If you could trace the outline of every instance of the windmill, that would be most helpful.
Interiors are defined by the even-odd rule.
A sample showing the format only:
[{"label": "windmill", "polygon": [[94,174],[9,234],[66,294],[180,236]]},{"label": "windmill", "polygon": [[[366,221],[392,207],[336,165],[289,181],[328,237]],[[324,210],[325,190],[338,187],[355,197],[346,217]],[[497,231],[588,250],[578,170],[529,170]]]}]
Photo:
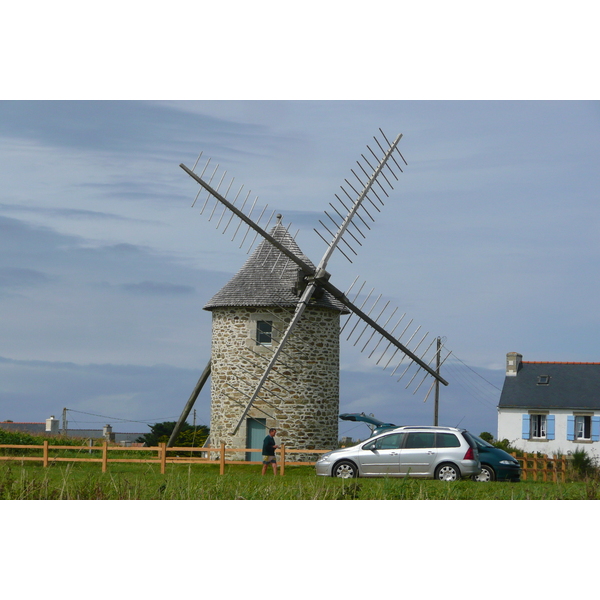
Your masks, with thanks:
[{"label": "windmill", "polygon": [[[241,381],[226,382],[235,397],[225,393],[237,405],[235,418],[230,427],[230,435],[236,435],[248,418],[256,418],[257,410],[276,422],[281,418],[286,391],[280,374],[293,371],[294,356],[289,351],[290,343],[307,310],[319,305],[349,317],[338,331],[343,334],[371,358],[376,354],[376,363],[386,369],[392,364],[391,377],[400,372],[398,381],[411,374],[406,389],[414,385],[414,395],[429,376],[433,379],[426,396],[425,401],[437,382],[449,385],[439,372],[439,367],[450,354],[440,361],[440,347],[433,348],[436,337],[427,340],[429,333],[421,336],[419,326],[411,334],[412,320],[405,321],[405,314],[398,318],[388,302],[380,307],[381,295],[372,301],[373,289],[364,297],[364,283],[357,285],[358,277],[345,293],[333,284],[327,268],[332,255],[338,250],[351,263],[350,253],[356,255],[356,246],[360,246],[375,212],[379,212],[398,178],[396,171],[403,172],[400,162],[408,165],[397,146],[403,135],[398,135],[391,144],[380,128],[383,142],[374,136],[375,151],[370,145],[357,163],[358,169],[351,169],[353,179],[341,186],[342,196],[336,194],[337,204],[329,203],[334,213],[324,211],[331,224],[319,221],[325,232],[315,231],[327,247],[319,263],[315,265],[301,252],[278,214],[273,228],[269,230],[275,211],[266,219],[267,207],[257,208],[258,197],[250,203],[251,191],[244,194],[242,185],[231,201],[227,199],[232,190],[234,179],[226,181],[227,173],[218,176],[219,165],[213,168],[209,158],[199,175],[195,171],[202,153],[191,170],[183,164],[179,165],[200,187],[192,205],[195,206],[201,194],[207,194],[200,212],[217,221],[216,228],[224,233],[231,227],[232,241],[241,234],[240,249],[249,242],[248,253],[260,235],[261,241],[248,264],[256,265],[260,261],[270,274],[267,278],[279,276],[280,280],[285,280],[286,290],[293,287],[293,297],[286,296],[286,301],[276,306],[272,317],[257,321],[257,335],[266,337],[270,341],[266,345],[256,342],[262,352],[254,352],[255,359],[242,368],[247,377],[234,376]],[[169,441],[171,446],[213,368],[210,360],[186,405]],[[293,274],[296,278],[292,287],[289,280]],[[289,310],[281,317],[280,310]]]}]

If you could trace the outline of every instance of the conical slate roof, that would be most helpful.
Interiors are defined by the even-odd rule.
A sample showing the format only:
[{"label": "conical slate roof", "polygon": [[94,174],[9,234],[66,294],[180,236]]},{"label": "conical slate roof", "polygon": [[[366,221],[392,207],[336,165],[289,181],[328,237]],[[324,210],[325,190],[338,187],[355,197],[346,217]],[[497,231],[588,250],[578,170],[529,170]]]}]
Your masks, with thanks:
[{"label": "conical slate roof", "polygon": [[[244,306],[296,306],[301,293],[296,290],[301,277],[301,271],[298,266],[270,244],[267,240],[263,240],[240,270],[203,308],[209,310],[219,307]],[[271,230],[270,235],[293,252],[307,264],[314,268],[314,264],[306,257],[279,221]],[[334,309],[347,314],[349,310],[326,291],[317,299],[313,298],[310,305]]]}]

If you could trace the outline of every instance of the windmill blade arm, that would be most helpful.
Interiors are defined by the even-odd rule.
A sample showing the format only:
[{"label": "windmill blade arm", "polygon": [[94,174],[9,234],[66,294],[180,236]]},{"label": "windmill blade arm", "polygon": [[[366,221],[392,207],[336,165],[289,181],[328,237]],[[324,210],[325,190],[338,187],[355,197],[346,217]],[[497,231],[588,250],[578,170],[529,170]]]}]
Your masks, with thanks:
[{"label": "windmill blade arm", "polygon": [[342,190],[351,198],[352,206],[346,217],[339,226],[338,230],[325,253],[318,268],[326,269],[328,262],[354,217],[358,212],[361,207],[374,222],[374,220],[363,205],[365,199],[369,200],[379,212],[379,208],[367,197],[377,179],[380,174],[382,174],[385,167],[389,166],[388,161],[392,156],[399,142],[403,136],[400,133],[386,151],[383,151],[383,157],[372,174],[368,179],[366,184],[362,182],[353,170],[352,171],[359,183],[363,186],[359,193],[346,178],[345,182],[353,191],[358,196],[353,200],[342,186]]},{"label": "windmill blade arm", "polygon": [[211,373],[211,362],[209,359],[208,363],[200,377],[181,415],[172,432],[167,444],[167,447],[172,447],[180,431],[183,424],[187,418],[202,389]]},{"label": "windmill blade arm", "polygon": [[315,271],[312,267],[279,242],[236,207],[228,201],[217,191],[204,181],[184,164],[180,164],[180,167],[199,184],[240,219],[264,238],[271,243],[274,247],[299,266],[304,273],[308,275],[314,275]]},{"label": "windmill blade arm", "polygon": [[327,280],[321,280],[320,285],[329,292],[355,314],[367,323],[381,335],[403,352],[416,363],[441,383],[447,386],[448,382],[426,363],[395,338],[375,321],[368,316],[365,312],[351,302],[342,291],[337,288]]}]

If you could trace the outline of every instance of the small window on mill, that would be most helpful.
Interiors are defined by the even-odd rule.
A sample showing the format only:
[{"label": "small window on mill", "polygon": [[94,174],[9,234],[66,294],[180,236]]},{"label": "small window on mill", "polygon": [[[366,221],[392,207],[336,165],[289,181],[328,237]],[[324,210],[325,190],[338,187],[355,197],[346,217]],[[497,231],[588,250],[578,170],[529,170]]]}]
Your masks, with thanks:
[{"label": "small window on mill", "polygon": [[537,384],[540,385],[547,385],[549,384],[550,376],[548,375],[539,375],[538,378]]},{"label": "small window on mill", "polygon": [[272,321],[264,321],[260,320],[262,321],[257,321],[256,342],[261,345],[272,345]]}]

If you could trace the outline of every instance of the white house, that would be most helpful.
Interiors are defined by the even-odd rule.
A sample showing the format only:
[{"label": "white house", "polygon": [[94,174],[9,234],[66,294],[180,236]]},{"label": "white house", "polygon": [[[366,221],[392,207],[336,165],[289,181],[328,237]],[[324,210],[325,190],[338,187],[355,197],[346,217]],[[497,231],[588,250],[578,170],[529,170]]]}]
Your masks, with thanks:
[{"label": "white house", "polygon": [[546,362],[523,361],[522,354],[509,352],[506,361],[506,375],[498,407],[498,439],[508,439],[512,445],[526,452],[539,452],[550,455],[559,453],[568,454],[579,448],[596,457],[600,456],[600,363]]}]

